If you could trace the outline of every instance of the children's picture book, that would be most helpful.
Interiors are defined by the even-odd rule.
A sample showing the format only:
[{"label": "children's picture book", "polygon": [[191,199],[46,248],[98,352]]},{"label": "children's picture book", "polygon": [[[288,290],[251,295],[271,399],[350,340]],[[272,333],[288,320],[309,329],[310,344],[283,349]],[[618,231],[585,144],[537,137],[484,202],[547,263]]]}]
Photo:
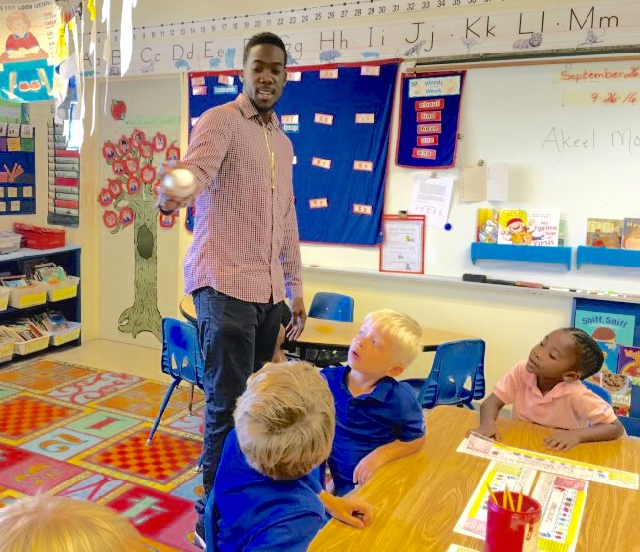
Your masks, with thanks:
[{"label": "children's picture book", "polygon": [[527,210],[527,217],[528,221],[527,226],[532,238],[532,245],[539,246],[559,246],[560,212],[557,210]]},{"label": "children's picture book", "polygon": [[623,374],[612,373],[603,368],[601,371],[587,378],[587,380],[600,386],[607,390],[611,395],[614,412],[619,416],[628,416],[630,407],[632,384],[632,380],[629,375]]},{"label": "children's picture book", "polygon": [[640,218],[623,218],[622,237],[622,248],[632,250],[640,250]]},{"label": "children's picture book", "polygon": [[559,222],[558,239],[558,246],[564,246],[565,244],[566,237],[567,233],[567,227],[566,220],[562,219],[561,218]]},{"label": "children's picture book", "polygon": [[591,336],[594,340],[603,341],[620,345],[633,345],[635,329],[635,315],[591,311],[576,309],[574,326],[583,330]]},{"label": "children's picture book", "polygon": [[65,280],[67,276],[63,267],[57,266],[52,266],[48,267],[42,267],[36,268],[35,273],[38,279],[44,282],[49,283],[57,283]]},{"label": "children's picture book", "polygon": [[640,347],[621,345],[619,348],[617,371],[620,374],[625,374],[635,378],[640,376]]},{"label": "children's picture book", "polygon": [[619,249],[621,246],[621,238],[623,221],[619,219],[587,218],[587,225],[586,245],[594,247],[615,248]]},{"label": "children's picture book", "polygon": [[596,340],[596,342],[600,347],[603,353],[604,357],[604,362],[601,370],[606,370],[612,373],[618,373],[618,356],[619,346],[614,342],[610,342],[606,341]]},{"label": "children's picture book", "polygon": [[29,285],[26,275],[16,275],[14,276],[6,276],[0,278],[0,284],[4,286],[11,287],[21,287]]},{"label": "children's picture book", "polygon": [[476,242],[485,243],[498,243],[498,236],[499,216],[500,210],[491,208],[478,208],[477,221]]},{"label": "children's picture book", "polygon": [[501,244],[530,245],[533,241],[533,237],[528,228],[528,218],[526,210],[518,209],[506,209],[500,211],[499,220],[498,243]]}]

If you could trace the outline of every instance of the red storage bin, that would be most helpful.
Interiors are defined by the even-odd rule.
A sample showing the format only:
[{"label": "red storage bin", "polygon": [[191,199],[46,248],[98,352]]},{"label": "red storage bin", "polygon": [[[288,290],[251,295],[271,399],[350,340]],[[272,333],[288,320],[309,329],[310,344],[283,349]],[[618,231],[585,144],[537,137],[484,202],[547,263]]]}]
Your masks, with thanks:
[{"label": "red storage bin", "polygon": [[65,231],[61,229],[46,228],[19,223],[14,223],[14,231],[22,235],[25,241],[24,246],[28,248],[37,249],[49,249],[65,246]]}]

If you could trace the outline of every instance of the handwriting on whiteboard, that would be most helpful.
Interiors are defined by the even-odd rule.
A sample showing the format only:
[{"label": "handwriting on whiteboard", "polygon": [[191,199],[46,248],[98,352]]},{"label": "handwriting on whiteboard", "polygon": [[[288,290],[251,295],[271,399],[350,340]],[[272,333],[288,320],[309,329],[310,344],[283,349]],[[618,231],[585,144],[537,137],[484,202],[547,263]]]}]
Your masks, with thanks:
[{"label": "handwriting on whiteboard", "polygon": [[610,107],[640,107],[640,87],[636,90],[620,90],[616,89],[604,90],[587,90],[579,92],[567,92],[562,95],[562,105],[565,107],[585,107],[589,106]]}]

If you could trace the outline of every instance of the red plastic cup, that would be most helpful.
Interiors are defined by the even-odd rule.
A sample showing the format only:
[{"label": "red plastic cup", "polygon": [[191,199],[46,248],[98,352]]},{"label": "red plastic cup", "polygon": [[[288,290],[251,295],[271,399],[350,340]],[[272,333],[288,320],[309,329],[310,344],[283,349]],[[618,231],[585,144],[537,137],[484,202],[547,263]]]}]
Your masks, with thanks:
[{"label": "red plastic cup", "polygon": [[[494,503],[492,499],[488,499],[488,507],[485,546],[485,552],[536,552],[541,514],[541,505],[535,500],[523,494],[521,511],[517,512],[501,506],[504,493],[500,491],[495,493],[498,504]],[[518,493],[511,493],[515,506],[517,506]]]}]

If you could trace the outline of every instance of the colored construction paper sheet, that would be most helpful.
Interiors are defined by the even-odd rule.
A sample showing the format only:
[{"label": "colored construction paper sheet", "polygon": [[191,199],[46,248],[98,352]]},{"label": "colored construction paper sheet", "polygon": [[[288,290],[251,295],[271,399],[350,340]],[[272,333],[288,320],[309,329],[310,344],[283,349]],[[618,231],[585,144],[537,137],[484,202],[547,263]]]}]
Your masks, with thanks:
[{"label": "colored construction paper sheet", "polygon": [[487,515],[487,504],[490,499],[488,485],[494,491],[504,491],[506,487],[515,492],[521,492],[528,495],[537,474],[536,470],[507,464],[491,462],[485,471],[471,498],[454,528],[455,532],[484,540],[486,531]]},{"label": "colored construction paper sheet", "polygon": [[495,461],[534,469],[567,477],[596,482],[635,490],[639,490],[639,478],[638,474],[590,464],[508,446],[479,435],[473,434],[463,440],[457,450],[459,452],[490,459]]}]

